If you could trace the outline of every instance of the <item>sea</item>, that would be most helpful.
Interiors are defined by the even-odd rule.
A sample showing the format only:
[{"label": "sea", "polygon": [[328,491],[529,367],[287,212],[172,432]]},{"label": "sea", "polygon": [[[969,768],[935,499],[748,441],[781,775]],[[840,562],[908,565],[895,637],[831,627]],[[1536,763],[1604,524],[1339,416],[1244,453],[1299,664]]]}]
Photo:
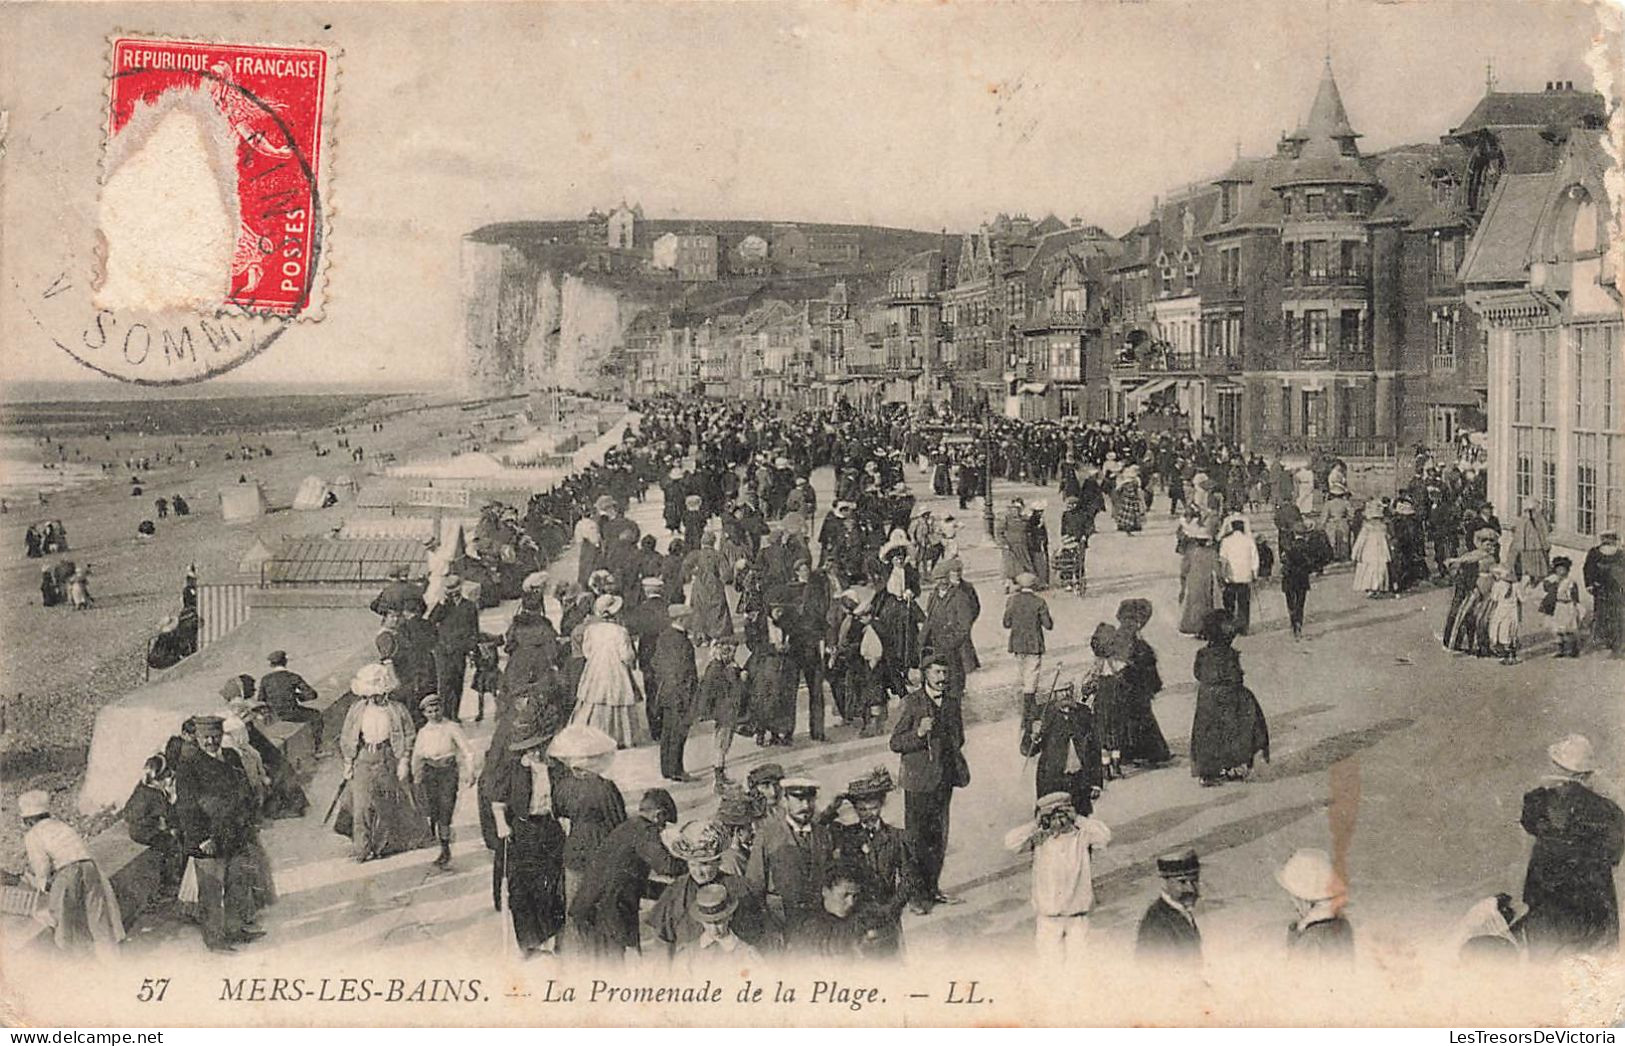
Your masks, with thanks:
[{"label": "sea", "polygon": [[280,416],[299,426],[325,414],[340,414],[371,398],[424,391],[421,386],[330,384],[295,382],[207,381],[183,386],[152,388],[105,380],[82,381],[7,381],[0,385],[0,497],[14,503],[40,493],[51,494],[108,478],[94,463],[45,462],[45,452],[36,442],[38,427],[69,428],[80,436],[105,430],[174,432],[219,430],[237,417],[248,430],[276,427]]}]

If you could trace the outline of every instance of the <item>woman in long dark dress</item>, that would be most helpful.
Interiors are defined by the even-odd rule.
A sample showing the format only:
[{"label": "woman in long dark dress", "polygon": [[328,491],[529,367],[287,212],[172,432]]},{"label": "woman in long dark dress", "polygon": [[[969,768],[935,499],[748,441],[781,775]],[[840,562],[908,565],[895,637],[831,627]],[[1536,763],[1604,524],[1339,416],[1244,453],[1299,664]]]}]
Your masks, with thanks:
[{"label": "woman in long dark dress", "polygon": [[1123,665],[1118,677],[1120,708],[1122,716],[1122,758],[1136,765],[1157,766],[1170,761],[1171,754],[1152,708],[1152,701],[1163,686],[1155,652],[1139,633],[1153,614],[1150,602],[1144,599],[1123,600],[1118,609],[1119,641]]},{"label": "woman in long dark dress", "polygon": [[1194,669],[1198,690],[1190,744],[1193,773],[1204,786],[1218,785],[1223,779],[1240,779],[1250,771],[1258,754],[1269,760],[1268,727],[1254,694],[1246,687],[1238,653],[1232,647],[1236,629],[1230,615],[1221,609],[1212,612],[1202,634],[1207,643],[1196,655]]},{"label": "woman in long dark dress", "polygon": [[542,713],[532,733],[508,743],[509,757],[491,786],[492,812],[499,840],[509,912],[519,949],[526,957],[556,950],[556,937],[565,924],[564,852],[567,838],[554,805],[555,790],[567,771],[544,755],[560,721],[550,713]]},{"label": "woman in long dark dress", "polygon": [[601,730],[582,724],[572,724],[561,731],[549,747],[547,754],[564,765],[565,772],[558,777],[553,797],[555,815],[568,823],[568,835],[564,852],[565,895],[567,903],[571,901],[592,857],[609,833],[627,817],[624,798],[618,786],[600,773],[616,750],[615,740]]}]

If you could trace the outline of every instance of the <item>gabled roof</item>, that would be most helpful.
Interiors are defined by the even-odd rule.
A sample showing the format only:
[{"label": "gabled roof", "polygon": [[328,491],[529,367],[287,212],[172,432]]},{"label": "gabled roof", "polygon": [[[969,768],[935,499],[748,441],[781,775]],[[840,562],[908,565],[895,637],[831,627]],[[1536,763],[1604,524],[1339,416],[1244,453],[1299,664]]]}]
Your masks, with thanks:
[{"label": "gabled roof", "polygon": [[1450,133],[1458,137],[1491,128],[1570,126],[1599,121],[1606,115],[1606,105],[1602,95],[1594,92],[1561,90],[1541,92],[1487,92],[1463,122]]},{"label": "gabled roof", "polygon": [[1055,214],[1051,213],[1044,217],[1033,229],[1034,235],[1042,237],[1049,234],[1066,230],[1068,225],[1060,219]]},{"label": "gabled roof", "polygon": [[1535,235],[1555,178],[1553,173],[1526,175],[1503,175],[1499,180],[1461,268],[1460,282],[1471,285],[1521,283],[1525,281]]}]

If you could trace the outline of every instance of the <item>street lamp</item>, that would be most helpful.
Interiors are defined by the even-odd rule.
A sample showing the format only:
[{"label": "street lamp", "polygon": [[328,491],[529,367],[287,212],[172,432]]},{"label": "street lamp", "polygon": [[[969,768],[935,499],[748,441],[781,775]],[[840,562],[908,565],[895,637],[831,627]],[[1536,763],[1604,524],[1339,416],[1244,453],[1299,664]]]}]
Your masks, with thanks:
[{"label": "street lamp", "polygon": [[990,406],[984,402],[984,458],[984,522],[989,539],[995,537],[995,516],[993,502],[992,460],[993,454],[993,428],[992,423],[993,413]]}]

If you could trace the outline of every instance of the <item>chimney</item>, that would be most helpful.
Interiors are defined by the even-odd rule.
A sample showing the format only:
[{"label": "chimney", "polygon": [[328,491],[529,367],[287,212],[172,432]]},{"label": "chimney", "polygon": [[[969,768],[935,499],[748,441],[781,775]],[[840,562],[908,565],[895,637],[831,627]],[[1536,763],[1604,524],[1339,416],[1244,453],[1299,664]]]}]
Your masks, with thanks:
[{"label": "chimney", "polygon": [[1554,82],[1548,80],[1545,85],[1545,91],[1548,93],[1554,91]]}]

